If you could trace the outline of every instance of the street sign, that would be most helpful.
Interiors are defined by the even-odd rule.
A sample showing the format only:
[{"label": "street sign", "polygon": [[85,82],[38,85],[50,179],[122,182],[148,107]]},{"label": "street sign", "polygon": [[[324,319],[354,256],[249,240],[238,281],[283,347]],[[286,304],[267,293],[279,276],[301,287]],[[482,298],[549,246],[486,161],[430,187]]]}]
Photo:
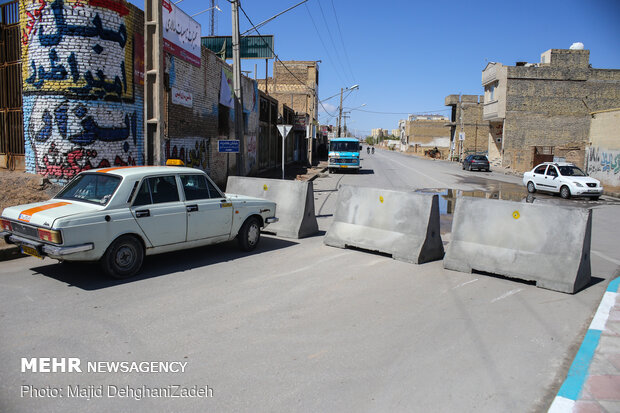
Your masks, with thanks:
[{"label": "street sign", "polygon": [[289,134],[292,129],[293,125],[277,125],[278,130],[283,138],[284,139]]},{"label": "street sign", "polygon": [[[261,36],[245,36],[240,39],[240,57],[244,59],[274,59],[273,48],[273,35],[265,35]],[[201,38],[201,44],[212,51],[225,59],[232,59],[232,36],[206,36]]]},{"label": "street sign", "polygon": [[218,140],[218,152],[223,153],[239,153],[240,151],[240,141],[238,140]]},{"label": "street sign", "polygon": [[282,137],[283,144],[282,145],[282,178],[284,181],[285,173],[284,165],[285,163],[285,140],[288,134],[289,134],[293,127],[293,125],[277,125],[278,130],[280,133]]},{"label": "street sign", "polygon": [[465,134],[464,132],[460,132],[459,135],[459,141],[464,141],[465,139]]}]

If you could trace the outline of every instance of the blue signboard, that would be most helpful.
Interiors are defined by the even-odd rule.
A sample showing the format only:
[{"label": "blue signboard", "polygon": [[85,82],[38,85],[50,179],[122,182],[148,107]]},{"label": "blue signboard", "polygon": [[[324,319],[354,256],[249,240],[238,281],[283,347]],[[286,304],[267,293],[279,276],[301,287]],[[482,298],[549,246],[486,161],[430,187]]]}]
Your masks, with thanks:
[{"label": "blue signboard", "polygon": [[218,140],[218,152],[223,153],[238,153],[240,150],[240,141],[238,140]]}]

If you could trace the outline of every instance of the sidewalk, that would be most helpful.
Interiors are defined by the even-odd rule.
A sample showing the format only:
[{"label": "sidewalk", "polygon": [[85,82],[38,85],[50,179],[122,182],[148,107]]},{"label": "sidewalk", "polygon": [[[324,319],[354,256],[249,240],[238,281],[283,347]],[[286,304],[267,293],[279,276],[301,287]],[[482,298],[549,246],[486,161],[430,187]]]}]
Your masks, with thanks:
[{"label": "sidewalk", "polygon": [[611,281],[571,366],[565,380],[552,404],[549,409],[550,413],[570,412],[579,413],[603,413],[620,412],[620,293],[620,276]]}]

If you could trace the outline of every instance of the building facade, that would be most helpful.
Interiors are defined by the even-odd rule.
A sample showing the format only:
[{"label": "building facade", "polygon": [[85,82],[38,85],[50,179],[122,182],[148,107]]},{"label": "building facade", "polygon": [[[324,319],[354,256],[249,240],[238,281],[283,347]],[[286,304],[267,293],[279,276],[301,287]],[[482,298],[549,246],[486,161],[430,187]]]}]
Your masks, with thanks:
[{"label": "building facade", "polygon": [[592,113],[592,117],[589,134],[589,140],[586,151],[586,170],[589,175],[600,180],[605,190],[611,192],[620,193],[620,108]]},{"label": "building facade", "polygon": [[445,105],[451,107],[451,114],[449,122],[450,132],[450,158],[456,160],[462,160],[468,155],[477,153],[487,155],[488,151],[488,142],[489,126],[488,122],[483,121],[483,110],[484,96],[470,95],[450,95],[445,98]]},{"label": "building facade", "polygon": [[263,79],[258,82],[260,90],[279,101],[279,108],[280,116],[284,116],[282,105],[286,105],[294,111],[295,117],[294,129],[291,133],[293,137],[292,146],[293,144],[294,161],[306,161],[311,162],[317,145],[315,139],[306,139],[307,135],[314,137],[318,121],[318,96],[319,74],[318,61],[279,61],[275,60],[273,68],[273,78]]},{"label": "building facade", "polygon": [[551,49],[541,54],[541,63],[518,62],[514,67],[494,62],[489,63],[482,73],[482,84],[485,90],[483,119],[489,123],[488,146],[489,158],[505,167],[520,171],[527,171],[541,161],[554,160],[565,160],[583,167],[590,126],[591,112],[620,107],[620,70],[592,68],[589,63],[589,50]]},{"label": "building facade", "polygon": [[426,150],[436,148],[442,153],[442,158],[446,157],[449,151],[450,139],[450,129],[448,125],[449,118],[439,115],[410,115],[405,125],[405,131],[407,151],[418,153],[422,153]]}]

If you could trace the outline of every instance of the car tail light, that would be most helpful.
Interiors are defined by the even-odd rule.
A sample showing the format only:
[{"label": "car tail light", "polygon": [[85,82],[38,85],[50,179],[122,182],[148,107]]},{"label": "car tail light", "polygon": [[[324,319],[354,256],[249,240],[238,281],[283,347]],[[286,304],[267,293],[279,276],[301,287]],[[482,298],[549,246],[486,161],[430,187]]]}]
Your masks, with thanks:
[{"label": "car tail light", "polygon": [[0,219],[0,227],[2,230],[9,231],[13,231],[11,222],[7,220],[3,219]]},{"label": "car tail light", "polygon": [[62,241],[61,235],[60,231],[54,230],[52,230],[38,229],[38,233],[39,237],[42,241],[45,241],[53,243],[60,244]]}]

